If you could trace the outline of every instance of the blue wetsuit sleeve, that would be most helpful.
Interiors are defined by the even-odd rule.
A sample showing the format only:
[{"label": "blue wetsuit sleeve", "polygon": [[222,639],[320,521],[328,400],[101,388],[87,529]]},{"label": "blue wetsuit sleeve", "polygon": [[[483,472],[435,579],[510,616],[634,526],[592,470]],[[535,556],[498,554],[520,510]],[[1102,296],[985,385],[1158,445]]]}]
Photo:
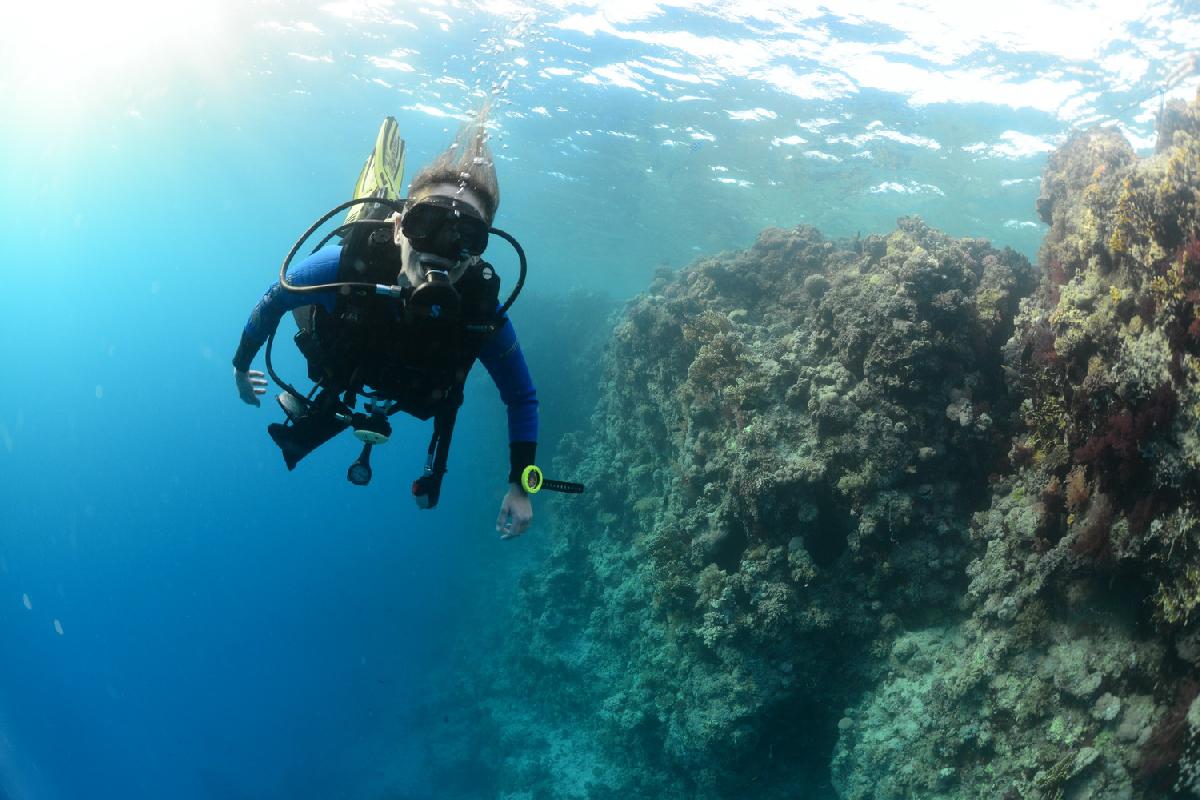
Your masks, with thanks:
[{"label": "blue wetsuit sleeve", "polygon": [[502,325],[483,347],[479,357],[498,389],[507,409],[510,450],[510,482],[517,482],[524,468],[534,463],[538,430],[538,402],[534,385],[511,322],[506,317]]},{"label": "blue wetsuit sleeve", "polygon": [[[319,304],[331,313],[334,309],[335,295],[333,291],[306,293],[288,291],[277,282],[270,286],[251,313],[242,333],[241,339],[233,360],[234,368],[243,371],[247,370],[254,357],[270,335],[275,331],[285,313],[307,305]],[[288,273],[289,282],[298,285],[316,285],[336,281],[341,252],[340,246],[326,247],[307,258]]]}]

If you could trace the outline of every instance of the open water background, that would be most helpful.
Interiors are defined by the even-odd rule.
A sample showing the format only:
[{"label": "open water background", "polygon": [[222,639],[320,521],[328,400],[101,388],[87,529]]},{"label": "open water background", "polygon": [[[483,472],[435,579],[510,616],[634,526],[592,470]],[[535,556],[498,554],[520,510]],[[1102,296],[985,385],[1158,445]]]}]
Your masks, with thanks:
[{"label": "open water background", "polygon": [[[441,797],[424,764],[446,737],[429,726],[463,724],[435,711],[462,657],[486,658],[516,574],[536,566],[553,515],[541,512],[526,539],[500,543],[491,529],[507,472],[503,408],[481,370],[469,388],[441,507],[418,514],[406,493],[422,462],[428,428],[412,421],[375,458],[375,484],[363,491],[341,477],[357,448],[341,438],[288,474],[263,429],[279,415],[271,401],[254,410],[237,401],[228,363],[247,315],[297,234],[347,195],[383,115],[397,115],[409,148],[409,177],[447,144],[460,118],[490,96],[503,199],[497,224],[520,238],[531,258],[527,297],[512,314],[531,361],[548,423],[540,461],[548,464],[561,423],[553,414],[581,389],[556,382],[543,310],[572,289],[600,290],[621,301],[646,288],[655,270],[749,244],[763,226],[814,224],[830,237],[889,231],[898,215],[914,213],[952,234],[985,237],[1034,257],[1043,229],[1033,209],[1045,156],[1075,127],[1118,124],[1142,152],[1152,147],[1153,116],[1162,98],[1196,92],[1197,3],[1011,2],[985,9],[954,2],[743,3],[271,2],[181,5],[120,0],[100,8],[75,2],[0,10],[0,271],[0,707],[0,799]],[[512,286],[516,266],[498,242],[490,255]],[[280,368],[298,377],[299,364],[280,335]]]}]

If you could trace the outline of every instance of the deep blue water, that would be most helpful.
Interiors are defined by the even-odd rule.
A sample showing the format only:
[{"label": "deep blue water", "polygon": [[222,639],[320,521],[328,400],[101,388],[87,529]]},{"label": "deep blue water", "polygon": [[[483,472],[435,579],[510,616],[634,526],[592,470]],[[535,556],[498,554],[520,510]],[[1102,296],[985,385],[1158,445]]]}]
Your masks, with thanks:
[{"label": "deep blue water", "polygon": [[[953,234],[983,236],[1033,256],[1044,230],[1032,208],[1046,154],[1075,126],[1118,123],[1145,149],[1160,88],[1175,96],[1195,92],[1197,75],[1169,79],[1198,33],[1192,5],[1030,6],[1081,15],[1077,41],[1042,35],[1035,19],[1001,31],[927,3],[903,17],[868,2],[843,10],[659,5],[642,15],[599,5],[554,6],[258,3],[222,8],[194,26],[118,2],[103,25],[80,9],[0,11],[0,175],[4,288],[0,303],[0,798],[438,798],[423,763],[439,732],[412,723],[453,693],[455,660],[492,640],[516,573],[536,566],[547,514],[524,540],[500,543],[491,529],[507,472],[503,408],[483,372],[472,377],[440,508],[419,514],[406,494],[421,465],[429,428],[410,421],[375,459],[375,484],[360,490],[342,478],[357,449],[342,437],[288,474],[263,429],[279,412],[238,403],[228,364],[246,317],[293,240],[317,215],[346,198],[383,115],[397,115],[409,149],[409,175],[446,145],[460,117],[491,95],[503,199],[497,224],[519,237],[530,255],[529,298],[512,313],[526,347],[551,335],[538,308],[573,288],[602,289],[620,301],[647,287],[655,269],[749,244],[764,225],[814,224],[832,237],[885,231],[910,212]],[[548,415],[580,389],[544,377],[538,391]],[[300,362],[281,335],[278,362],[298,377]],[[132,46],[151,23],[164,31],[160,47]],[[503,251],[494,258],[511,286],[515,264]]]}]

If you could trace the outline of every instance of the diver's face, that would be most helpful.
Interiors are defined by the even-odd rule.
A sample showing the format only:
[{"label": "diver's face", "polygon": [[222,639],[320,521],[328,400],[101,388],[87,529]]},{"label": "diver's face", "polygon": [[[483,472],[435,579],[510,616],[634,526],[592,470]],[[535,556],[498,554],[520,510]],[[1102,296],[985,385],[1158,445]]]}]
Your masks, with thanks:
[{"label": "diver's face", "polygon": [[432,254],[423,253],[414,249],[406,238],[402,238],[400,246],[403,266],[403,274],[407,280],[409,285],[415,286],[424,282],[426,272],[431,269],[437,269],[446,270],[450,275],[451,281],[455,282],[465,269],[466,261],[456,263]]},{"label": "diver's face", "polygon": [[[400,243],[403,272],[410,285],[416,286],[425,281],[425,273],[431,269],[439,269],[448,271],[451,282],[457,282],[468,266],[470,259],[456,261],[429,253],[424,253],[415,249],[407,237],[400,236]],[[484,204],[478,194],[470,189],[454,183],[441,183],[422,188],[419,198],[435,196],[451,197],[471,206],[482,217]]]}]

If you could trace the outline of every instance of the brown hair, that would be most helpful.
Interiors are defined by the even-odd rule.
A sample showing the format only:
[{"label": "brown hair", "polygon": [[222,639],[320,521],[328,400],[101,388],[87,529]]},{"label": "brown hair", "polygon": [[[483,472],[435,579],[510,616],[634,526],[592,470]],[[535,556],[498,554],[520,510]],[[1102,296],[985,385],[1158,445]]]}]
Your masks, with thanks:
[{"label": "brown hair", "polygon": [[487,143],[488,136],[486,125],[489,107],[486,103],[475,116],[460,128],[453,143],[429,165],[417,173],[410,184],[408,197],[415,200],[426,196],[431,186],[444,183],[457,184],[477,194],[486,206],[481,211],[490,226],[498,208],[500,196],[493,155]]}]

